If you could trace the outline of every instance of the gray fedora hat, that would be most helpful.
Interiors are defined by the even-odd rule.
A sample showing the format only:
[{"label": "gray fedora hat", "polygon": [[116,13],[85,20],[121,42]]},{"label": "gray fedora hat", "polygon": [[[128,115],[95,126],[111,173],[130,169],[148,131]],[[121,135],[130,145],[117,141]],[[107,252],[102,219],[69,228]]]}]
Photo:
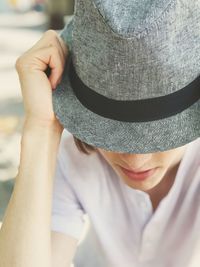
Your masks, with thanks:
[{"label": "gray fedora hat", "polygon": [[69,52],[61,82],[53,92],[53,107],[56,116],[64,127],[77,138],[91,145],[107,150],[122,153],[151,153],[173,149],[191,142],[200,136],[200,0],[194,0],[110,0],[76,0],[74,15],[71,21],[65,26],[60,35],[69,47]]}]

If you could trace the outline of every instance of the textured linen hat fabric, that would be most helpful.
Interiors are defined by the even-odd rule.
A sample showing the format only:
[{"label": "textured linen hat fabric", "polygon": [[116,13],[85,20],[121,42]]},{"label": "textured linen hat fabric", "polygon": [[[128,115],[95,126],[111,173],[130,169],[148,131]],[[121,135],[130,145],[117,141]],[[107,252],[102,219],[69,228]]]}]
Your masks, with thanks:
[{"label": "textured linen hat fabric", "polygon": [[65,26],[60,35],[69,47],[69,53],[66,62],[61,82],[53,93],[53,105],[56,116],[64,127],[77,138],[91,145],[107,150],[123,153],[151,153],[173,149],[191,142],[200,136],[200,0],[153,0],[77,0],[75,4],[74,15],[71,21]]}]

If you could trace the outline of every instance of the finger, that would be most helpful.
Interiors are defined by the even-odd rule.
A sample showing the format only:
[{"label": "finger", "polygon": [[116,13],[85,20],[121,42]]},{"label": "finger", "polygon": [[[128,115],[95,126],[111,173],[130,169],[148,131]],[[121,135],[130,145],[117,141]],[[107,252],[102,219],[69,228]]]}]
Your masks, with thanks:
[{"label": "finger", "polygon": [[32,50],[36,50],[40,48],[48,46],[52,40],[56,38],[57,34],[56,31],[52,30],[47,30],[49,31],[44,32],[40,39],[28,50],[26,51]]},{"label": "finger", "polygon": [[[63,71],[64,69],[65,62],[66,60],[67,52],[67,48],[65,44],[61,42],[62,40],[60,41],[59,37],[56,31],[53,31],[51,30],[46,32],[46,37],[47,35],[49,39],[50,37],[50,41],[48,46],[54,45],[58,48],[60,56],[60,58],[62,62],[63,66]],[[61,75],[59,78],[60,81],[61,77]],[[62,74],[63,73],[59,74],[62,75]]]},{"label": "finger", "polygon": [[49,66],[51,69],[51,73],[49,77],[49,80],[52,86],[52,89],[55,89],[58,83],[59,82],[63,72],[64,68],[62,59],[64,58],[62,57],[60,57],[60,51],[56,48],[52,46],[52,47],[49,48],[54,50],[50,58],[49,65]]},{"label": "finger", "polygon": [[64,68],[66,57],[66,56],[65,52],[64,52],[59,40],[57,39],[59,38],[55,38],[55,40],[53,40],[53,41],[57,47],[59,51],[60,56],[63,64],[63,68]]},{"label": "finger", "polygon": [[27,51],[23,54],[25,54],[38,50],[38,49],[47,47],[52,46],[57,46],[57,47],[59,51],[60,57],[63,64],[63,69],[66,61],[67,48],[64,43],[64,40],[63,43],[59,39],[59,37],[56,31],[52,30],[47,30],[49,31],[46,31],[36,44]]},{"label": "finger", "polygon": [[[65,61],[65,55],[62,48],[60,43],[57,37],[56,36],[55,32],[53,30],[53,34],[48,34],[49,41],[48,46],[47,45],[47,39],[46,37],[45,42],[46,46],[44,47],[55,47],[55,50],[56,48],[59,55],[58,55],[60,59],[62,65],[62,69],[57,73],[57,71],[55,77],[53,72],[52,74],[50,73],[53,71],[55,72],[55,70],[52,70],[48,67],[45,72],[46,72],[47,75],[52,83],[53,88],[55,88],[56,85],[61,79],[62,74],[64,69]],[[51,35],[51,38],[49,38],[49,35]],[[57,78],[57,74],[59,75]],[[54,80],[55,79],[57,80]]]},{"label": "finger", "polygon": [[[48,74],[50,83],[54,89],[57,83],[61,78],[64,69],[65,59],[66,59],[60,42],[57,37],[57,33],[52,30],[48,30],[50,31],[45,32],[39,41],[31,48],[24,53],[22,57],[26,63],[26,66],[29,62],[32,67],[30,68],[35,68],[35,69],[43,71],[47,70],[47,66],[49,66],[51,70]],[[30,57],[31,53],[32,55],[31,61],[29,60],[31,56]],[[52,55],[53,52],[53,57]],[[55,56],[56,53],[56,58]]]},{"label": "finger", "polygon": [[67,57],[69,48],[67,44],[68,43],[65,43],[63,39],[58,35],[57,34],[57,38],[60,43],[61,46],[64,52],[65,56],[66,57]]},{"label": "finger", "polygon": [[40,48],[39,50],[35,51],[34,56],[37,60],[38,61],[35,65],[35,69],[42,71],[46,71],[47,67],[48,66],[49,66],[51,70],[49,78],[52,88],[55,88],[58,81],[62,74],[63,70],[63,63],[61,59],[60,53],[57,47],[52,45],[48,46],[50,47]]}]

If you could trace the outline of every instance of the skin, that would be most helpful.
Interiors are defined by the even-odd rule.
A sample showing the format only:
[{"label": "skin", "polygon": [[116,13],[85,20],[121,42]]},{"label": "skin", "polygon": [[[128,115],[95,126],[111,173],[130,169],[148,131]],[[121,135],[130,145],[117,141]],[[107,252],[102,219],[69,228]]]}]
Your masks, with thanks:
[{"label": "skin", "polygon": [[[160,202],[164,196],[166,196],[173,184],[181,161],[183,157],[188,144],[185,145],[171,150],[160,152],[145,154],[138,154],[118,153],[105,150],[97,147],[97,150],[104,158],[109,164],[120,178],[129,186],[134,189],[140,190],[145,192],[149,194],[154,212]],[[120,168],[119,165],[127,169],[141,169],[142,171],[154,168],[158,168],[153,175],[142,181],[134,181],[124,174]]]}]

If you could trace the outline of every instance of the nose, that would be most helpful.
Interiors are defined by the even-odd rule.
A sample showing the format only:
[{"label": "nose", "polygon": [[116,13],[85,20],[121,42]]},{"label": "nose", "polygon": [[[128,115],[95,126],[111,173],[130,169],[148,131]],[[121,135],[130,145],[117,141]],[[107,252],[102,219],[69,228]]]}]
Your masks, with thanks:
[{"label": "nose", "polygon": [[145,169],[151,168],[152,153],[148,153],[150,154],[120,154],[120,158],[124,165],[122,166],[129,169],[141,170],[140,169],[144,170]]}]

